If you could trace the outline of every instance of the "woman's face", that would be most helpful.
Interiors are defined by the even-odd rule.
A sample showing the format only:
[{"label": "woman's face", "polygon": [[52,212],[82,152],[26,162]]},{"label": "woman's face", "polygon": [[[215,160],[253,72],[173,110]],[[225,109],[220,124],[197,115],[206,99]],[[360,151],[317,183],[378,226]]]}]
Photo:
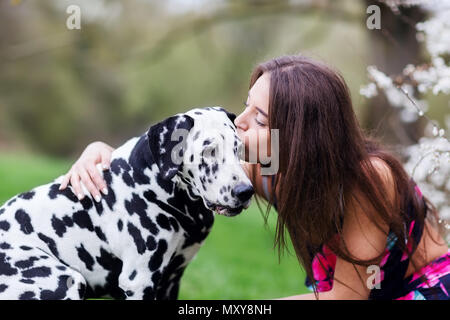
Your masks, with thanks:
[{"label": "woman's face", "polygon": [[[237,133],[239,137],[243,142],[245,146],[245,161],[255,162],[253,161],[264,162],[270,156],[270,133],[268,120],[270,77],[270,73],[265,73],[261,76],[260,76],[249,91],[244,110],[235,120],[234,122],[237,128]],[[267,146],[266,148],[259,151],[260,146]]]}]

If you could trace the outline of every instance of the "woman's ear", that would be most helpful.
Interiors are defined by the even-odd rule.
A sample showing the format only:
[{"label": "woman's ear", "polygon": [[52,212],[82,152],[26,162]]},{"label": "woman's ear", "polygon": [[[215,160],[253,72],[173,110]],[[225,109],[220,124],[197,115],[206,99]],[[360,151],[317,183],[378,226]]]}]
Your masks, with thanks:
[{"label": "woman's ear", "polygon": [[172,179],[179,170],[181,166],[184,152],[186,149],[186,142],[187,136],[190,130],[194,125],[194,119],[187,115],[179,114],[168,118],[152,126],[147,133],[150,151],[154,160],[158,167],[163,178],[168,179]]}]

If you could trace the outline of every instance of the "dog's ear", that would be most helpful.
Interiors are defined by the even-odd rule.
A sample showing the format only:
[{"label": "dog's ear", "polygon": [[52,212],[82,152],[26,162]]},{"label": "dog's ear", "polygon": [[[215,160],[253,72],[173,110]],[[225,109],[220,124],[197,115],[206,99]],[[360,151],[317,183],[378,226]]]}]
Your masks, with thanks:
[{"label": "dog's ear", "polygon": [[236,115],[233,113],[231,113],[227,111],[226,111],[224,108],[225,112],[233,124],[234,124],[234,120],[236,119]]},{"label": "dog's ear", "polygon": [[192,127],[194,126],[194,119],[187,115],[179,114],[168,118],[152,126],[147,133],[149,143],[149,147],[155,162],[160,170],[162,177],[166,179],[172,179],[179,170],[182,163],[183,155],[186,149],[186,141],[187,135]]},{"label": "dog's ear", "polygon": [[234,120],[236,119],[236,115],[233,113],[232,113],[221,107],[219,107],[220,110],[226,113],[226,114],[233,124],[234,124]]}]

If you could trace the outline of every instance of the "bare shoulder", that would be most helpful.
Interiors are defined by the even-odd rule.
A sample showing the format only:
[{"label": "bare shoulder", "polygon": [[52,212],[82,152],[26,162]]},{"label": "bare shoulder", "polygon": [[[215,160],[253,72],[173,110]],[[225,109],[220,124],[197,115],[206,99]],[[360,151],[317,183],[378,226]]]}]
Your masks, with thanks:
[{"label": "bare shoulder", "polygon": [[386,196],[386,200],[390,201],[392,204],[395,198],[396,188],[396,183],[391,168],[384,160],[374,156],[370,158],[370,162],[380,176],[382,180],[383,184],[384,194]]},{"label": "bare shoulder", "polygon": [[[344,236],[347,237],[348,243],[354,243],[353,250],[357,252],[360,258],[372,258],[378,254],[384,249],[387,234],[389,227],[376,211],[369,199],[363,193],[358,190],[352,190],[350,199],[349,199],[344,218]],[[389,165],[380,158],[372,157],[371,163],[378,173],[383,181],[383,189],[385,193],[382,195],[384,199],[393,201],[395,194],[395,184],[392,172]],[[368,250],[369,246],[373,250]]]}]

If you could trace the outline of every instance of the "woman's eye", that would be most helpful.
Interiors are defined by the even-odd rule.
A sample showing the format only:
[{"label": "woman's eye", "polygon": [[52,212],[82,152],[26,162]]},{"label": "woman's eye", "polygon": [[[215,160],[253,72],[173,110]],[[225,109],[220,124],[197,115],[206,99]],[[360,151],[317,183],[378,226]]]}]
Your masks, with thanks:
[{"label": "woman's eye", "polygon": [[255,118],[255,122],[258,123],[256,124],[262,127],[263,127],[267,126],[263,123],[259,121]]}]

